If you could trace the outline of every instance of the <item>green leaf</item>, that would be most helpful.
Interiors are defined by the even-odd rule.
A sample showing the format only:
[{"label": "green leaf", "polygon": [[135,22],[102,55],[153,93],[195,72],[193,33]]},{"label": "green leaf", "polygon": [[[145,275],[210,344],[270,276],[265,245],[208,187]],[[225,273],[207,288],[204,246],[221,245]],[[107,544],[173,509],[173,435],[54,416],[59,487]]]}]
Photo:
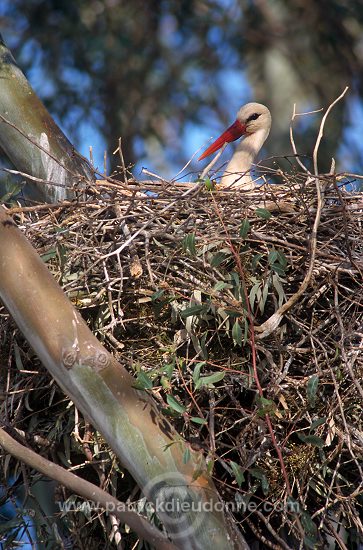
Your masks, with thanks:
[{"label": "green leaf", "polygon": [[235,271],[231,271],[230,276],[231,282],[232,282],[234,286],[239,287],[240,285],[240,279],[238,273]]},{"label": "green leaf", "polygon": [[269,286],[267,281],[266,281],[263,287],[261,297],[258,305],[261,312],[262,315],[264,312],[265,307],[268,295]]},{"label": "green leaf", "polygon": [[308,379],[306,390],[307,398],[311,407],[314,407],[316,403],[317,393],[319,382],[319,376],[317,375],[313,375]]},{"label": "green leaf", "polygon": [[181,311],[180,314],[182,318],[185,318],[203,313],[207,313],[209,306],[205,304],[198,304],[191,306]]},{"label": "green leaf", "polygon": [[208,332],[205,332],[200,339],[200,347],[202,351],[201,359],[207,359],[208,357],[208,353],[206,345],[207,335],[208,337]]},{"label": "green leaf", "polygon": [[193,373],[193,378],[194,384],[198,384],[197,383],[200,377],[200,373],[202,366],[205,366],[206,362],[204,361],[202,362],[198,362],[195,367]]},{"label": "green leaf", "polygon": [[186,464],[188,463],[191,457],[191,453],[189,447],[187,447],[184,452],[183,455],[183,463]]},{"label": "green leaf", "polygon": [[276,273],[279,275],[284,276],[285,276],[285,270],[280,264],[276,263],[275,263],[271,265],[271,269]]},{"label": "green leaf", "polygon": [[273,274],[272,277],[272,282],[273,286],[277,292],[279,297],[278,304],[280,308],[286,298],[285,295],[282,284],[281,285],[281,280],[278,274]]},{"label": "green leaf", "polygon": [[261,295],[260,289],[261,283],[259,280],[258,282],[254,284],[250,291],[249,296],[250,305],[252,310],[253,310],[256,298],[259,299],[258,297],[259,293]]},{"label": "green leaf", "polygon": [[252,257],[252,259],[251,266],[253,270],[256,270],[257,267],[260,262],[260,261],[263,256],[262,254],[257,254]]},{"label": "green leaf", "polygon": [[233,288],[233,286],[231,284],[223,282],[224,281],[219,281],[214,285],[213,290],[218,291],[228,288],[229,289]]},{"label": "green leaf", "polygon": [[143,390],[147,390],[152,388],[153,387],[153,383],[151,379],[145,372],[141,371],[137,374],[136,382],[133,387],[137,389]]},{"label": "green leaf", "polygon": [[217,267],[223,263],[226,259],[228,256],[228,255],[222,252],[217,252],[212,258],[210,262],[210,265],[213,267]]},{"label": "green leaf", "polygon": [[18,369],[20,371],[24,370],[24,368],[21,356],[19,347],[17,343],[17,342],[14,341],[14,346],[15,362]]},{"label": "green leaf", "polygon": [[263,417],[267,414],[269,414],[274,411],[276,407],[274,401],[272,400],[267,399],[262,396],[257,396],[256,400],[258,407],[258,412],[259,416]]},{"label": "green leaf", "polygon": [[233,293],[236,300],[239,300],[241,296],[241,290],[240,279],[238,273],[234,271],[233,270],[230,274],[230,278],[233,285]]},{"label": "green leaf", "polygon": [[261,481],[261,487],[265,496],[268,492],[269,488],[269,483],[264,471],[262,469],[258,468],[253,468],[249,470],[249,471],[252,476]]},{"label": "green leaf", "polygon": [[196,243],[195,233],[190,233],[186,235],[185,234],[184,240],[183,238],[182,245],[184,250],[189,252],[192,256],[196,256],[196,250],[195,241]]},{"label": "green leaf", "polygon": [[240,345],[238,346],[242,347],[242,330],[238,320],[237,318],[232,329],[232,337],[235,344],[236,345]]},{"label": "green leaf", "polygon": [[291,513],[300,513],[301,511],[301,506],[299,502],[297,500],[290,496],[288,496],[287,499],[287,511]]},{"label": "green leaf", "polygon": [[207,463],[207,472],[210,477],[212,477],[213,470],[214,466],[214,462],[215,461],[211,460]]},{"label": "green leaf", "polygon": [[223,311],[230,317],[234,318],[243,316],[241,310],[224,309]]},{"label": "green leaf", "polygon": [[198,424],[202,425],[207,424],[207,420],[203,419],[205,418],[195,417],[191,417],[190,420],[195,423]]},{"label": "green leaf", "polygon": [[2,203],[8,202],[20,192],[24,186],[24,184],[11,181],[10,175],[6,175],[2,182],[2,189],[6,191],[1,197],[0,200],[1,204]]},{"label": "green leaf", "polygon": [[301,432],[296,434],[298,435],[298,436],[301,441],[307,444],[309,444],[317,447],[321,449],[325,446],[324,440],[314,435],[309,434],[305,436],[305,434]]},{"label": "green leaf", "polygon": [[234,475],[236,479],[238,485],[240,488],[242,484],[245,480],[244,474],[242,468],[236,463],[232,461],[230,461],[230,465],[232,469]]},{"label": "green leaf", "polygon": [[270,251],[268,257],[268,261],[270,265],[275,263],[278,258],[278,254],[277,250],[274,249]]},{"label": "green leaf", "polygon": [[248,219],[246,217],[242,222],[242,223],[239,230],[239,234],[243,239],[246,238],[246,237],[250,230],[250,223]]},{"label": "green leaf", "polygon": [[247,315],[244,320],[244,344],[246,344],[248,340],[249,330],[249,323],[247,317]]},{"label": "green leaf", "polygon": [[162,297],[165,291],[164,289],[161,289],[152,294],[151,299],[153,301],[155,301]]},{"label": "green leaf", "polygon": [[201,377],[200,377],[196,386],[197,387],[198,385],[198,388],[203,386],[210,387],[215,387],[212,385],[220,381],[224,378],[226,372],[222,371],[207,376]]},{"label": "green leaf", "polygon": [[304,536],[303,540],[304,548],[306,548],[308,550],[316,550],[318,542],[319,542],[317,538],[312,537],[308,536]]},{"label": "green leaf", "polygon": [[173,360],[172,362],[164,365],[161,370],[167,378],[168,379],[170,380],[172,376],[175,367],[175,363]]},{"label": "green leaf", "polygon": [[210,191],[214,189],[214,186],[212,182],[209,177],[206,177],[204,180],[205,188]]},{"label": "green leaf", "polygon": [[262,208],[258,208],[255,210],[255,214],[259,217],[263,219],[267,219],[271,218],[272,215],[271,212],[266,209]]},{"label": "green leaf", "polygon": [[268,261],[270,265],[272,270],[276,273],[283,276],[285,275],[285,271],[287,264],[287,259],[285,255],[279,250],[277,250],[273,249],[269,254]]},{"label": "green leaf", "polygon": [[40,256],[43,262],[46,263],[51,259],[57,257],[57,253],[56,249],[52,249],[47,252],[43,254]]},{"label": "green leaf", "polygon": [[316,548],[316,544],[318,543],[318,529],[310,515],[304,510],[301,515],[301,522],[304,528],[305,532],[304,542],[307,547],[312,549]]},{"label": "green leaf", "polygon": [[170,408],[179,413],[183,413],[186,411],[186,407],[183,405],[178,401],[171,395],[167,395],[166,398],[167,402],[170,407]]},{"label": "green leaf", "polygon": [[284,253],[280,250],[277,251],[278,255],[278,261],[280,265],[284,268],[286,268],[288,261]]},{"label": "green leaf", "polygon": [[327,419],[327,417],[321,417],[323,418],[319,418],[312,422],[310,427],[310,431],[312,431],[314,430],[321,425],[325,424]]}]

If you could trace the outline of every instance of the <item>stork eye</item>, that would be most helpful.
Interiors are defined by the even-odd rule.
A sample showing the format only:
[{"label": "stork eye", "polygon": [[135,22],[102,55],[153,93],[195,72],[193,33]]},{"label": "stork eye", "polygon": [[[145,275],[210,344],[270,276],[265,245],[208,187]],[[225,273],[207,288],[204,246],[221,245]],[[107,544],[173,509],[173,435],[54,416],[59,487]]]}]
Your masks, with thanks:
[{"label": "stork eye", "polygon": [[251,122],[249,121],[257,120],[260,116],[260,114],[259,113],[255,113],[251,115],[247,118],[246,123]]}]

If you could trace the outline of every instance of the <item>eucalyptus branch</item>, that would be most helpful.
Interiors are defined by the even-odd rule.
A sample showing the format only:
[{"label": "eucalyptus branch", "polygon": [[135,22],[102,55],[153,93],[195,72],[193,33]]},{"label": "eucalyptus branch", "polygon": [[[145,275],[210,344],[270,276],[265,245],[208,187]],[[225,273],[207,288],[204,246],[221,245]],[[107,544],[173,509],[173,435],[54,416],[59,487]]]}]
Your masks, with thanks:
[{"label": "eucalyptus branch", "polygon": [[111,495],[97,486],[83,479],[68,471],[64,468],[50,461],[39,455],[29,448],[25,447],[10,436],[4,429],[0,428],[0,444],[3,449],[19,460],[38,471],[44,475],[56,481],[85,499],[93,501],[106,510],[112,509],[112,513],[120,520],[131,527],[140,538],[148,542],[159,549],[168,550],[176,550],[176,547],[159,531],[146,520],[135,512],[127,510],[127,505],[121,502]]}]

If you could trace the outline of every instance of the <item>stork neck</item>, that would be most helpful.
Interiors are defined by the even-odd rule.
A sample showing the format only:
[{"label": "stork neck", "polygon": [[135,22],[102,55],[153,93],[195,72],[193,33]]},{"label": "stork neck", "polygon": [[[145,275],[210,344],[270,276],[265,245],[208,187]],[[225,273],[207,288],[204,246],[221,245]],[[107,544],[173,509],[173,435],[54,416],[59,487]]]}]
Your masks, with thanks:
[{"label": "stork neck", "polygon": [[245,138],[240,141],[236,149],[236,151],[231,160],[236,156],[236,159],[238,159],[239,165],[239,171],[246,171],[250,170],[253,163],[255,159],[267,137],[269,132],[264,129],[261,129],[250,135],[246,135]]},{"label": "stork neck", "polygon": [[234,182],[237,186],[254,187],[250,173],[251,167],[254,160],[260,150],[268,135],[269,131],[262,128],[252,134],[247,135],[239,142],[235,152],[232,157],[221,180],[221,185],[230,185]]}]

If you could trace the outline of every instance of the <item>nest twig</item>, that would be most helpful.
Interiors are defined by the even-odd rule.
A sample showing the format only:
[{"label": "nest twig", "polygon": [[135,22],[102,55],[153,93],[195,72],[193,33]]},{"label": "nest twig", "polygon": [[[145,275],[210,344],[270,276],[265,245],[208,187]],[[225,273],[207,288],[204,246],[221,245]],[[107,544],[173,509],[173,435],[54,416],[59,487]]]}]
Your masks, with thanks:
[{"label": "nest twig", "polygon": [[[361,422],[362,377],[363,369],[360,352],[363,345],[361,292],[363,203],[361,192],[347,192],[335,175],[319,175],[316,180],[324,189],[324,201],[319,201],[311,177],[299,173],[282,175],[284,186],[266,184],[251,193],[206,190],[203,183],[192,185],[156,181],[140,184],[126,185],[105,181],[88,186],[78,201],[45,207],[14,207],[9,209],[71,299],[75,302],[100,338],[137,374],[142,371],[153,384],[155,395],[174,418],[182,434],[207,451],[224,499],[257,499],[259,513],[248,515],[249,528],[264,537],[274,537],[277,545],[285,528],[300,537],[295,518],[282,511],[266,515],[261,508],[264,502],[283,502],[287,495],[274,447],[264,427],[263,416],[268,413],[283,458],[292,494],[313,521],[331,535],[330,509],[343,514],[357,534],[362,528],[357,512],[361,498],[363,478],[360,464],[363,450],[363,428]],[[27,431],[29,416],[26,412],[30,378],[11,368],[7,384],[5,416],[17,428]],[[34,373],[29,361],[29,351],[16,334],[24,372],[31,371],[32,387],[44,386],[45,372]],[[10,365],[14,344],[12,323],[3,310],[0,329],[8,346]],[[244,292],[248,294],[257,341],[252,349]],[[258,398],[251,363],[252,352],[257,354],[257,374],[264,401]],[[282,311],[280,321],[266,335],[257,327],[266,327],[277,311]],[[183,405],[183,415],[168,405],[166,395],[172,395]],[[229,242],[240,257],[244,278],[240,276]],[[34,434],[49,439],[47,430],[40,422]],[[219,382],[208,382],[208,377],[220,373]],[[140,269],[134,271],[135,256]],[[234,514],[243,523],[244,515]]]},{"label": "nest twig", "polygon": [[[345,90],[324,115],[314,151],[312,172],[297,158],[301,171],[286,173],[278,169],[264,169],[263,184],[254,191],[215,190],[201,178],[195,183],[168,182],[158,177],[143,182],[129,181],[119,145],[124,183],[110,178],[81,189],[77,201],[27,207],[14,205],[9,209],[70,298],[76,304],[98,337],[134,372],[139,388],[150,390],[184,437],[203,451],[220,492],[250,542],[259,539],[266,547],[287,549],[332,544],[345,548],[363,538],[362,511],[363,475],[362,375],[363,371],[362,236],[363,208],[362,192],[353,190],[352,180],[362,176],[335,174],[334,163],[330,174],[318,174],[318,152],[326,118]],[[7,425],[30,437],[31,445],[38,445],[42,454],[66,458],[76,468],[82,468],[91,480],[96,470],[100,484],[120,499],[137,500],[138,489],[130,479],[120,490],[116,483],[120,467],[105,443],[77,415],[70,417],[70,405],[61,395],[57,401],[53,382],[38,364],[3,308],[0,317],[3,363],[10,365],[4,380],[1,413]],[[79,533],[79,518],[73,517],[74,532]],[[64,442],[72,440],[72,452]],[[293,152],[297,149],[291,132]],[[103,517],[99,522],[106,531]]]}]

